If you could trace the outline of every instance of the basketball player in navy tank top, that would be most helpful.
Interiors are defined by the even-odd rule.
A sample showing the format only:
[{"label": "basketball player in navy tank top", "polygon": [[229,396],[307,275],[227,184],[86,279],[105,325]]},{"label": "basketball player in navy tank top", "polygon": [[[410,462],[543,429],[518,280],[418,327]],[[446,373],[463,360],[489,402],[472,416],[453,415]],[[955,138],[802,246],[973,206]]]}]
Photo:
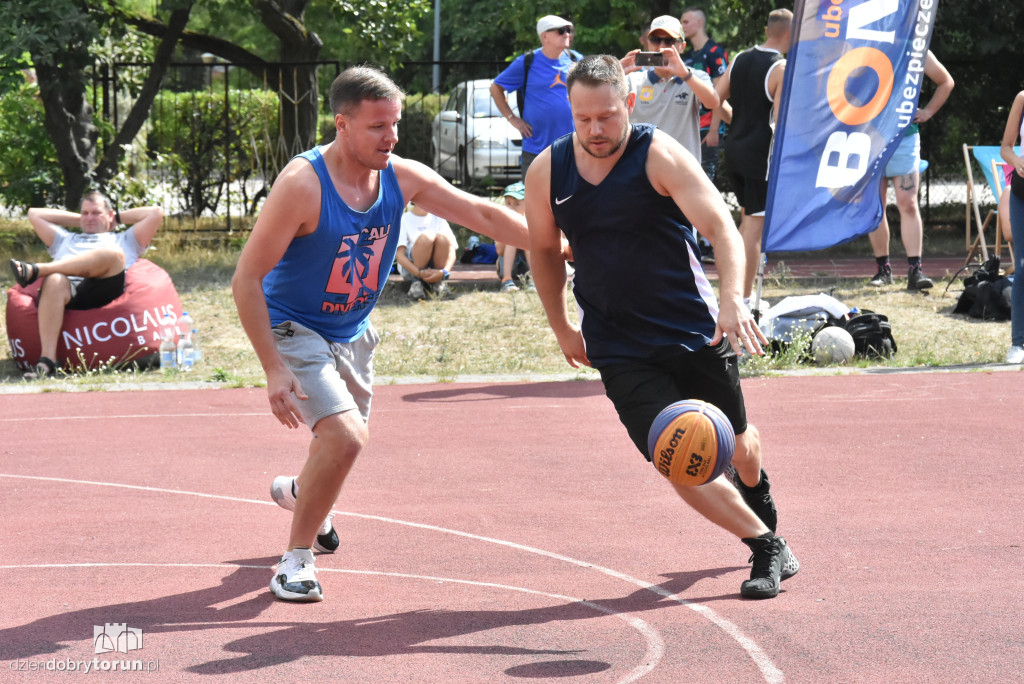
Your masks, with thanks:
[{"label": "basketball player in navy tank top", "polygon": [[388,77],[375,69],[359,67],[346,70],[331,84],[330,99],[336,127],[335,141],[294,158],[277,178],[239,260],[232,283],[240,319],[267,376],[267,390],[272,411],[284,426],[294,428],[305,422],[314,433],[308,456],[299,477],[280,476],[271,484],[271,496],[281,506],[294,512],[288,546],[269,585],[276,597],[293,601],[321,601],[324,594],[315,574],[313,548],[329,554],[340,545],[329,515],[346,477],[368,437],[367,424],[372,393],[372,356],[378,337],[368,317],[389,275],[395,256],[404,206],[411,201],[430,213],[520,248],[529,247],[526,226],[522,216],[494,203],[455,189],[425,165],[393,155],[404,94]]},{"label": "basketball player in navy tank top", "polygon": [[[781,580],[793,576],[800,566],[783,538],[775,535],[777,515],[762,466],[758,431],[747,423],[737,367],[737,353],[761,354],[765,339],[742,300],[743,245],[727,208],[696,160],[674,139],[650,126],[628,124],[636,95],[629,92],[622,66],[613,56],[597,55],[584,58],[571,69],[567,84],[576,132],[559,139],[539,156],[527,174],[526,206],[535,283],[552,328],[570,366],[589,365],[599,369],[605,388],[632,440],[649,461],[646,437],[657,414],[680,399],[700,399],[714,404],[728,416],[737,434],[734,483],[722,476],[698,488],[672,484],[683,500],[712,522],[740,538],[753,551],[751,577],[740,585],[743,597],[768,598],[778,595]],[[561,233],[568,239],[576,268],[572,289],[580,311],[580,326],[570,323],[567,310]],[[719,276],[720,305],[702,268],[693,226],[713,244]]]}]

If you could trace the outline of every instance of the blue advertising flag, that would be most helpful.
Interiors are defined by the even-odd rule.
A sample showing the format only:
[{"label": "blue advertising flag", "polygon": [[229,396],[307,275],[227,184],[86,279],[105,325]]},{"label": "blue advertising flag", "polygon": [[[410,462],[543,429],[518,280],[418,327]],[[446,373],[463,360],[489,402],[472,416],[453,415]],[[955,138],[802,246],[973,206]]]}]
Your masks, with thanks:
[{"label": "blue advertising flag", "polygon": [[788,56],[769,174],[769,185],[762,245],[763,252],[821,250],[867,233],[877,228],[884,210],[879,190],[882,173],[916,113],[938,0],[865,0],[796,0],[791,48]]}]

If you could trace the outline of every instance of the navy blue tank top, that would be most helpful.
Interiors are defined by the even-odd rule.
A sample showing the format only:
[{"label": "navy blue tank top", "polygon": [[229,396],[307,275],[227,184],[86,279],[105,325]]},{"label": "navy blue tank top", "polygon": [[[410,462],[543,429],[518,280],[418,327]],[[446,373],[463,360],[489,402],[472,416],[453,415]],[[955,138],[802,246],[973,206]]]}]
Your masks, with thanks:
[{"label": "navy blue tank top", "polygon": [[583,179],[576,168],[572,133],[557,140],[551,147],[551,206],[556,222],[572,246],[576,271],[572,289],[578,305],[587,354],[594,367],[700,349],[713,338],[718,311],[716,295],[701,266],[699,251],[692,227],[672,198],[661,195],[652,186],[645,171],[648,152],[654,133],[654,126],[634,123],[623,154],[606,178],[596,187]]}]

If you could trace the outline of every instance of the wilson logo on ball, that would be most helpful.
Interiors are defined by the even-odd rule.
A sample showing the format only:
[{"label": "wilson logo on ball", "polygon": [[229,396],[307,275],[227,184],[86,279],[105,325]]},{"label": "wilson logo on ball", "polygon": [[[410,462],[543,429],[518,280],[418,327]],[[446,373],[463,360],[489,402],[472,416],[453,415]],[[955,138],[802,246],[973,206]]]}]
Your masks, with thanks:
[{"label": "wilson logo on ball", "polygon": [[661,474],[675,484],[690,486],[702,485],[716,478],[730,465],[735,446],[735,436],[730,422],[716,406],[697,400],[684,400],[675,403],[663,410],[654,421],[649,432],[648,447],[655,466]]}]

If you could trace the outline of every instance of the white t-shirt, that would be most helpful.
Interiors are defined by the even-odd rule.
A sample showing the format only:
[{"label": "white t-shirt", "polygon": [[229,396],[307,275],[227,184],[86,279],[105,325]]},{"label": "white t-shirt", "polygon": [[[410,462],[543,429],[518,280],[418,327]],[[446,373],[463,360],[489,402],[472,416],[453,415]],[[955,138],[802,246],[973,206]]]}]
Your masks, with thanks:
[{"label": "white t-shirt", "polygon": [[117,232],[111,231],[91,234],[87,233],[75,233],[56,226],[54,240],[48,249],[49,254],[55,260],[87,253],[99,247],[114,247],[120,249],[125,255],[125,269],[133,265],[145,251],[138,241],[133,227]]},{"label": "white t-shirt", "polygon": [[442,232],[447,235],[454,246],[456,242],[456,238],[447,221],[431,214],[420,216],[407,210],[402,216],[398,248],[405,247],[407,251],[407,255],[411,253],[412,247],[420,236],[425,234],[432,237]]},{"label": "white t-shirt", "polygon": [[[55,229],[55,238],[47,250],[54,260],[86,253],[99,247],[114,247],[119,249],[125,254],[125,270],[132,266],[146,250],[139,242],[136,236],[134,225],[123,231],[115,232],[110,231],[99,233],[75,233],[58,226]],[[84,279],[76,276],[68,276],[73,283],[79,283]]]}]

